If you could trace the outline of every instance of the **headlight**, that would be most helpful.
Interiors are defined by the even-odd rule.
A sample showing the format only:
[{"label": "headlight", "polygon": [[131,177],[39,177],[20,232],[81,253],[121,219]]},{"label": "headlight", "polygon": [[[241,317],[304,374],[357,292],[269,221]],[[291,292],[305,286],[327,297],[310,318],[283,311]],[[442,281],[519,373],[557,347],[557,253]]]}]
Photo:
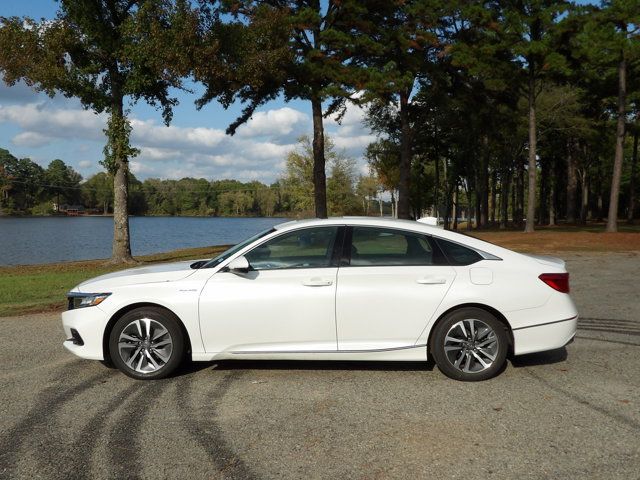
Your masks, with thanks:
[{"label": "headlight", "polygon": [[104,301],[111,293],[78,293],[72,292],[68,294],[68,310],[87,307],[94,306],[98,305]]}]

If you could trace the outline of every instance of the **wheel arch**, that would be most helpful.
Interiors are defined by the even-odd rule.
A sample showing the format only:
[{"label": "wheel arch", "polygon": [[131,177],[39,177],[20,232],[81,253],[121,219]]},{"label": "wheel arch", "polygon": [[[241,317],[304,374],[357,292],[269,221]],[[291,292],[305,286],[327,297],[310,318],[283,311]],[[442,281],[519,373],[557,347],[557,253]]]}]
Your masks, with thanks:
[{"label": "wheel arch", "polygon": [[493,315],[504,325],[509,341],[509,347],[508,356],[513,355],[514,341],[512,328],[505,316],[498,310],[493,307],[480,303],[464,303],[450,308],[441,314],[433,324],[430,329],[427,344],[427,352],[430,360],[433,360],[432,355],[432,343],[433,335],[437,325],[450,313],[465,308],[477,308],[485,311]]},{"label": "wheel arch", "polygon": [[188,359],[190,357],[192,350],[191,340],[188,332],[183,322],[177,314],[165,306],[151,302],[137,302],[123,307],[113,314],[106,325],[102,341],[102,346],[104,361],[111,364],[111,359],[109,349],[109,338],[114,325],[125,314],[133,310],[144,307],[151,307],[163,310],[170,314],[176,320],[182,331],[185,341],[185,353]]}]

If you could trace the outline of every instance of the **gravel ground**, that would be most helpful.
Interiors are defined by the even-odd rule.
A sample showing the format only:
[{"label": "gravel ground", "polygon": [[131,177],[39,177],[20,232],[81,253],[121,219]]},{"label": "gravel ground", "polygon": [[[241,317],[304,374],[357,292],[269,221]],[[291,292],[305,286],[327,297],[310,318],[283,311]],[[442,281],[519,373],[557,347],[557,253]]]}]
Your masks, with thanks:
[{"label": "gravel ground", "polygon": [[48,314],[0,319],[0,478],[288,478],[573,479],[577,478],[640,479],[640,290],[637,283],[640,254],[630,254],[566,255],[572,275],[573,296],[583,317],[576,341],[563,350],[514,358],[502,376],[478,384],[453,382],[428,365],[395,363],[229,362],[190,365],[173,378],[154,382],[137,382],[96,362],[78,360],[61,347],[63,336],[57,315]]}]

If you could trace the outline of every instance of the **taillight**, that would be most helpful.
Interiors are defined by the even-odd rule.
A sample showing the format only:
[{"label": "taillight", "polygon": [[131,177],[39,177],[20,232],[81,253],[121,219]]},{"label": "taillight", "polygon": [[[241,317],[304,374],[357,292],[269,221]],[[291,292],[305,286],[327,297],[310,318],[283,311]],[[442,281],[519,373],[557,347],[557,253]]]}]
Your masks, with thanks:
[{"label": "taillight", "polygon": [[539,276],[540,281],[541,280],[552,288],[562,293],[569,293],[570,290],[569,285],[569,273],[544,273]]}]

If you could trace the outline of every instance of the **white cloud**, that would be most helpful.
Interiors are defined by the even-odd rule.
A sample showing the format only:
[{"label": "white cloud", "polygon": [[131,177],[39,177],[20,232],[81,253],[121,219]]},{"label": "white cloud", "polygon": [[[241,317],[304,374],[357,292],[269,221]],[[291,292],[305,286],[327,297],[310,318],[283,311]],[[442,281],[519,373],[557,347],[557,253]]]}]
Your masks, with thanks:
[{"label": "white cloud", "polygon": [[27,132],[60,139],[67,139],[74,138],[94,140],[102,140],[104,136],[103,132],[105,121],[105,116],[96,114],[88,110],[65,108],[46,108],[46,104],[40,103],[31,103],[23,105],[0,105],[0,122],[7,122],[16,124]]},{"label": "white cloud", "polygon": [[189,128],[159,125],[152,121],[140,120],[133,118],[131,124],[133,129],[132,140],[134,144],[155,148],[183,149],[194,150],[210,150],[218,146],[226,137],[225,132],[221,130],[201,127]]},{"label": "white cloud", "polygon": [[170,149],[163,148],[145,147],[140,148],[140,158],[146,158],[152,160],[164,161],[178,158],[180,155],[179,151]]},{"label": "white cloud", "polygon": [[151,166],[147,164],[134,160],[130,161],[130,169],[134,174],[139,175],[147,175],[147,176],[151,175],[156,174],[156,170]]},{"label": "white cloud", "polygon": [[[154,176],[163,178],[202,177],[210,179],[233,178],[244,181],[256,179],[269,183],[275,180],[284,170],[286,154],[296,148],[296,137],[303,133],[311,134],[311,122],[308,113],[289,107],[260,111],[232,137],[225,134],[223,129],[198,126],[188,127],[177,125],[165,126],[158,121],[136,118],[134,113],[131,118],[132,128],[132,145],[140,149],[140,155],[131,160],[131,170],[141,179]],[[59,157],[87,172],[97,168],[105,138],[104,132],[107,116],[82,109],[76,102],[58,103],[42,100],[37,103],[0,104],[0,122],[23,130],[13,134],[12,142],[24,150],[20,155],[37,156],[28,150],[46,146],[50,158]],[[325,120],[326,131],[338,148],[357,159],[361,170],[365,164],[361,154],[367,144],[375,139],[362,124],[364,113],[359,107],[349,106],[340,126],[331,118]]]},{"label": "white cloud", "polygon": [[309,115],[289,107],[283,107],[283,108],[257,112],[252,117],[248,122],[240,127],[237,132],[238,136],[243,138],[261,136],[279,137],[288,135],[295,131],[301,132],[305,130],[309,127]]},{"label": "white cloud", "polygon": [[24,147],[29,147],[36,148],[41,147],[50,143],[52,139],[48,136],[37,132],[26,131],[18,134],[12,139],[12,143],[17,146]]},{"label": "white cloud", "polygon": [[278,157],[284,158],[289,152],[296,148],[296,144],[285,144],[281,145],[269,142],[258,142],[254,143],[248,143],[239,145],[241,148],[243,154],[247,155],[256,160],[263,160]]},{"label": "white cloud", "polygon": [[376,137],[373,135],[344,135],[341,131],[336,135],[332,136],[335,146],[340,149],[344,149],[348,151],[355,151],[353,150],[363,151],[368,145],[376,140]]}]

